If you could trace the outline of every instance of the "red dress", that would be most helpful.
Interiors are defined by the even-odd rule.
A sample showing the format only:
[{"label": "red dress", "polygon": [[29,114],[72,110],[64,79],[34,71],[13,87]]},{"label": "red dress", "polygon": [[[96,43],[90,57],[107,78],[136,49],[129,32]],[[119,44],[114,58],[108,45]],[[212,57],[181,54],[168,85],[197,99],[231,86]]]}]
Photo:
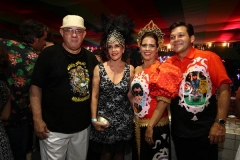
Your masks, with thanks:
[{"label": "red dress", "polygon": [[154,146],[151,146],[146,143],[144,139],[146,127],[147,127],[150,118],[151,118],[159,100],[162,100],[170,104],[171,99],[177,96],[180,82],[182,75],[180,70],[176,67],[168,63],[161,63],[157,60],[156,62],[139,73],[134,76],[131,86],[132,92],[134,96],[134,100],[133,104],[135,116],[135,125],[137,148],[138,155],[139,159],[150,159],[164,158],[168,157],[169,141],[169,127],[168,125],[169,121],[167,108],[164,112],[161,119],[154,128],[153,138],[155,143]]}]

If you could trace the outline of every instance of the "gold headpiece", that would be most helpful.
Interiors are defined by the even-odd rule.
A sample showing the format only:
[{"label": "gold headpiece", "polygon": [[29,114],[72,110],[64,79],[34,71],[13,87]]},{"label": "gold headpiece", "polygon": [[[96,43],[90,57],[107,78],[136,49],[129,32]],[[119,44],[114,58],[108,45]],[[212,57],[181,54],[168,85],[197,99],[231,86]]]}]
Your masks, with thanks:
[{"label": "gold headpiece", "polygon": [[144,28],[140,29],[140,31],[138,33],[138,39],[137,37],[138,46],[140,46],[140,41],[143,35],[147,32],[153,32],[158,38],[158,43],[160,47],[163,45],[164,39],[163,40],[164,32],[163,34],[160,28],[158,28],[158,26],[151,20]]},{"label": "gold headpiece", "polygon": [[107,42],[110,43],[112,43],[116,41],[117,39],[119,43],[124,46],[125,42],[125,40],[122,34],[119,32],[115,30],[111,31],[107,38]]}]

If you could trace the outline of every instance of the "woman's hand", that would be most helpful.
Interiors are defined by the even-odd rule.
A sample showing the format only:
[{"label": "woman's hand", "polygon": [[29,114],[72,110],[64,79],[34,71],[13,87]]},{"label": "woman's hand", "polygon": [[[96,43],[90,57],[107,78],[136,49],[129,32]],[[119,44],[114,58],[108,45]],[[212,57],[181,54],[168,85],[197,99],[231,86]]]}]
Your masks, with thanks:
[{"label": "woman's hand", "polygon": [[145,141],[150,145],[154,144],[153,137],[152,138],[153,134],[153,128],[149,126],[148,126],[145,133]]},{"label": "woman's hand", "polygon": [[150,120],[149,121],[145,134],[145,139],[149,145],[154,144],[153,137],[153,128],[160,120],[161,119],[164,112],[167,108],[168,104],[167,102],[160,100],[157,105]]},{"label": "woman's hand", "polygon": [[92,123],[92,124],[97,131],[104,131],[104,129],[108,127],[108,125],[101,122],[95,121],[93,122]]}]

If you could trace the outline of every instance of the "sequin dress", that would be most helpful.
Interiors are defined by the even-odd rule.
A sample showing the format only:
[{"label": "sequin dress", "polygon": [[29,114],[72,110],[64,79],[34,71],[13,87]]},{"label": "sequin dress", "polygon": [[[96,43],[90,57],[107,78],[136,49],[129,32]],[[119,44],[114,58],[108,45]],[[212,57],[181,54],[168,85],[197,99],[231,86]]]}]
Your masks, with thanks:
[{"label": "sequin dress", "polygon": [[[13,160],[13,158],[11,150],[9,141],[2,122],[0,119],[0,160]],[[2,113],[3,109],[5,106],[8,100],[10,95],[8,90],[7,87],[6,83],[1,80],[0,81],[0,114]]]},{"label": "sequin dress", "polygon": [[97,115],[102,116],[108,119],[110,123],[109,127],[102,132],[97,131],[93,126],[92,128],[90,138],[90,147],[94,150],[98,152],[105,152],[103,151],[111,152],[115,152],[120,151],[126,147],[127,143],[131,138],[133,133],[133,111],[128,99],[127,94],[129,90],[130,74],[130,66],[126,63],[124,70],[124,74],[121,80],[118,84],[114,84],[109,78],[107,74],[103,65],[99,63],[100,84],[99,95],[98,106],[98,110]]}]

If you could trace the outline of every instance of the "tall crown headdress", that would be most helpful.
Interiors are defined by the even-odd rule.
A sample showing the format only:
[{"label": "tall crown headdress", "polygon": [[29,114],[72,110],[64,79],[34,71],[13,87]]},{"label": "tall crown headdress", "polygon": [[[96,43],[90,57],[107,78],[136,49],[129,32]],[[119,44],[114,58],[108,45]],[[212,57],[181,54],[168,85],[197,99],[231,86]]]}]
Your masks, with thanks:
[{"label": "tall crown headdress", "polygon": [[164,38],[163,40],[164,33],[162,33],[161,29],[151,20],[144,28],[140,29],[140,31],[138,33],[138,39],[137,37],[138,46],[140,46],[140,41],[143,35],[148,32],[153,32],[158,38],[158,43],[160,47],[163,46]]}]

